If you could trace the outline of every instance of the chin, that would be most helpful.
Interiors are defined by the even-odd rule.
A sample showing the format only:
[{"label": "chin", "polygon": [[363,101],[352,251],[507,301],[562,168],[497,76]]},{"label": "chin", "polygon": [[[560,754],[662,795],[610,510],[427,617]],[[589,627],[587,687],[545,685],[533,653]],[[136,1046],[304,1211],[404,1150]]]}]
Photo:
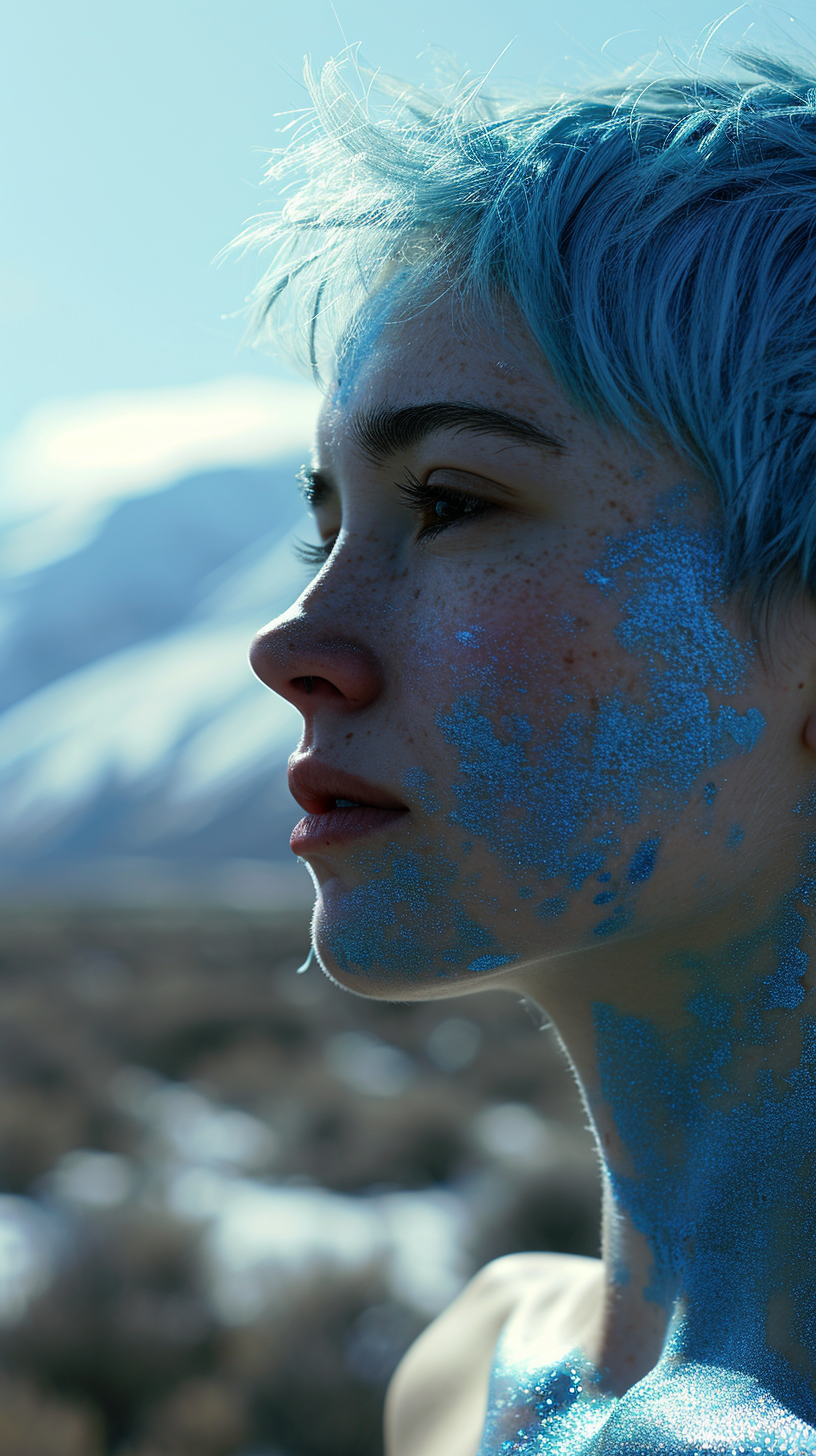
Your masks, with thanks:
[{"label": "chin", "polygon": [[480,988],[495,973],[520,958],[517,953],[502,945],[489,927],[469,915],[455,895],[445,893],[446,885],[423,883],[407,855],[396,864],[380,861],[380,872],[350,887],[334,875],[319,885],[313,923],[313,940],[319,961],[331,979],[348,990],[369,997],[400,1000],[444,998]]}]

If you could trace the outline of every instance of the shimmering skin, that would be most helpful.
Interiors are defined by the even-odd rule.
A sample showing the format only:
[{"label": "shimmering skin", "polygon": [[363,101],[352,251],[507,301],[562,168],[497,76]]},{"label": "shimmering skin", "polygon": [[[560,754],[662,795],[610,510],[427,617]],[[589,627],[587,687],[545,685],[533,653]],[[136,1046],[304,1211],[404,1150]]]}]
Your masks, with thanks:
[{"label": "shimmering skin", "polygon": [[[368,778],[411,809],[396,827],[349,845],[323,846],[308,857],[318,892],[313,938],[324,969],[354,991],[404,1000],[499,985],[536,999],[551,1015],[581,1084],[604,1166],[604,1290],[595,1336],[557,1362],[499,1343],[481,1454],[816,1451],[816,1219],[813,1199],[816,1049],[810,946],[816,887],[816,614],[810,602],[789,602],[761,643],[722,577],[720,528],[708,486],[665,447],[610,436],[570,406],[518,330],[497,340],[438,305],[412,325],[384,326],[325,404],[316,462],[334,488],[316,512],[322,533],[337,541],[328,562],[287,615],[260,634],[253,658],[260,675],[304,712],[302,752]],[[361,410],[441,399],[485,403],[532,420],[564,439],[563,453],[446,429],[380,463],[362,451],[351,424]],[[395,482],[411,479],[492,500],[493,508],[426,540]]]}]

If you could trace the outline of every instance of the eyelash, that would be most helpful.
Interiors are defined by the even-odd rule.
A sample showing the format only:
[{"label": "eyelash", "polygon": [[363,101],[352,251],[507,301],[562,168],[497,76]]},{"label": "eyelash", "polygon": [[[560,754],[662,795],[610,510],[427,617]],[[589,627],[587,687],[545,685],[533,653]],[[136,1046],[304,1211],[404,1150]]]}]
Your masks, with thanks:
[{"label": "eyelash", "polygon": [[[409,472],[406,481],[395,483],[404,501],[414,513],[420,516],[429,512],[435,519],[421,526],[417,539],[424,540],[433,539],[452,526],[464,520],[479,518],[498,508],[495,503],[483,497],[453,489],[423,483]],[[437,508],[440,503],[450,506],[458,515],[452,519],[441,516]]]},{"label": "eyelash", "polygon": [[334,547],[336,536],[324,543],[314,544],[297,539],[293,544],[294,556],[305,565],[311,567],[320,567],[325,564]]},{"label": "eyelash", "polygon": [[[417,540],[433,540],[452,526],[464,520],[477,519],[498,508],[496,503],[479,496],[452,489],[425,484],[408,471],[406,480],[395,484],[405,503],[414,514],[420,516],[430,514],[435,517],[421,526]],[[324,543],[314,544],[298,541],[294,548],[296,556],[306,565],[320,567],[327,561],[334,547],[336,536]],[[452,519],[442,517],[437,509],[440,502],[460,513]]]}]

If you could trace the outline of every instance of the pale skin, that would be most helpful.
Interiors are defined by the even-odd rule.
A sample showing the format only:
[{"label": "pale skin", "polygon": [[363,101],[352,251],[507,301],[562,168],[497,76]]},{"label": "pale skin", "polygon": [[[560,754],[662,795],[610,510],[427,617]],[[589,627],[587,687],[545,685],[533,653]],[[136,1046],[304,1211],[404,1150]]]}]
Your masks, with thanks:
[{"label": "pale skin", "polygon": [[[616,606],[605,604],[586,577],[608,542],[648,527],[681,479],[691,486],[684,510],[695,529],[715,515],[710,490],[682,457],[654,436],[649,444],[609,432],[572,406],[519,326],[508,322],[500,335],[475,323],[454,322],[444,302],[408,324],[386,326],[353,371],[328,393],[318,432],[316,521],[329,558],[291,611],[258,634],[252,661],[260,677],[304,713],[300,761],[318,760],[373,783],[410,812],[363,843],[319,844],[304,855],[319,887],[313,938],[323,968],[339,983],[364,994],[402,1000],[446,996],[498,985],[537,1001],[552,1019],[582,1088],[606,1168],[626,1174],[632,1159],[620,1115],[604,1093],[596,1009],[601,1003],[670,1037],[689,1026],[690,975],[661,971],[679,951],[705,958],[767,914],[795,877],[807,829],[794,810],[816,779],[816,610],[802,593],[781,607],[737,691],[715,696],[739,714],[760,713],[766,728],[751,752],[734,752],[718,780],[717,806],[707,817],[701,808],[702,780],[668,809],[658,795],[638,823],[617,823],[612,877],[645,837],[661,844],[657,868],[631,895],[634,912],[619,935],[597,938],[596,882],[574,888],[556,918],[543,921],[526,892],[531,872],[477,831],[464,843],[453,790],[460,768],[439,723],[458,686],[485,682],[484,714],[497,728],[522,711],[546,740],[578,703],[590,717],[617,687],[649,710],[646,677],[615,635]],[[602,1372],[607,1390],[622,1396],[655,1368],[678,1309],[709,1341],[717,1310],[707,1309],[699,1270],[723,1254],[697,1244],[666,1255],[658,1228],[628,1206],[606,1179],[602,1262],[551,1255],[514,1256],[484,1270],[407,1354],[391,1385],[386,1420],[390,1456],[474,1456],[479,1446],[494,1348],[502,1328],[546,1366],[577,1347]],[[446,865],[447,888],[432,929],[412,927],[410,904],[396,894],[394,924],[427,947],[419,969],[404,971],[391,930],[381,940],[387,954],[364,972],[343,953],[344,911],[386,850]],[[793,1333],[791,1309],[805,1287],[816,1289],[816,1247],[800,1240],[788,1304],[784,1258],[759,1277],[740,1350],[754,1339],[788,1360],[816,1396],[816,1349]],[[441,402],[500,412],[540,433],[442,416],[386,455],[360,440],[359,420],[379,410],[397,411]],[[804,1001],[775,1019],[773,1043],[729,1045],[729,1076],[748,1098],[757,1066],[787,1074],[813,987],[813,959],[803,972]],[[652,1155],[669,1158],[676,1187],[685,1189],[716,1124],[702,1113],[691,1144],[668,1122],[650,1133]],[[445,917],[454,902],[499,946],[504,963],[474,972],[472,953],[440,959],[451,934]],[[789,1209],[757,1206],[753,1228],[768,1246],[790,1242]],[[734,597],[715,603],[715,616],[739,644],[753,637],[744,610]],[[769,948],[761,939],[740,966],[740,988],[768,974]],[[744,833],[739,854],[725,853],[726,827],[738,820]],[[707,1228],[705,1182],[695,1190],[694,1228]],[[407,479],[425,488],[423,511],[398,488]],[[662,1260],[668,1290],[657,1300],[649,1287]],[[733,989],[726,962],[713,976],[723,996]],[[797,947],[810,952],[811,917],[799,906],[806,925]],[[797,1177],[796,1143],[779,1150]],[[633,1105],[650,1100],[633,1071]],[[433,800],[416,788],[419,769],[433,789]],[[753,1177],[748,1162],[737,1170],[741,1188]],[[524,804],[509,809],[524,831]],[[462,665],[462,641],[477,647]],[[427,505],[436,486],[443,510]],[[800,1193],[812,1201],[804,1167]]]}]

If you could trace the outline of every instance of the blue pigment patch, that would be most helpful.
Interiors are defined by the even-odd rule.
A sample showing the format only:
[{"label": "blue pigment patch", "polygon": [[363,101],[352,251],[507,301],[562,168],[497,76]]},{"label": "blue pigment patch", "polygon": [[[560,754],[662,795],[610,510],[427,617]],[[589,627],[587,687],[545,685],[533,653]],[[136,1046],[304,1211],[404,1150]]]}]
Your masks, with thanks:
[{"label": "blue pigment patch", "polygon": [[713,804],[717,793],[717,787],[712,781],[705,784],[703,791],[703,797],[706,804],[711,805]]},{"label": "blue pigment patch", "polygon": [[530,897],[534,894],[532,887],[526,886],[519,887],[518,893],[519,897],[525,899]]},{"label": "blue pigment patch", "polygon": [[407,770],[403,780],[405,788],[415,795],[421,807],[426,813],[431,814],[438,812],[441,806],[439,800],[429,787],[431,782],[430,777],[426,771],[418,767],[414,767]]},{"label": "blue pigment patch", "polygon": [[475,960],[468,965],[467,970],[471,972],[481,972],[486,970],[495,969],[504,965],[509,964],[519,959],[518,955],[507,956],[486,954],[480,957]]},{"label": "blue pigment patch", "polygon": [[415,980],[428,973],[430,964],[439,960],[452,967],[451,975],[469,965],[478,953],[498,953],[494,935],[467,915],[454,890],[458,872],[456,863],[434,851],[406,851],[392,844],[382,853],[363,852],[356,861],[366,874],[366,880],[345,893],[333,915],[331,950],[342,973],[349,975],[363,973],[394,981],[407,976]]},{"label": "blue pigment patch", "polygon": [[594,897],[593,902],[596,905],[601,905],[609,903],[616,898],[618,891],[612,890],[601,892]]},{"label": "blue pigment patch", "polygon": [[686,1004],[689,1012],[705,1025],[711,1027],[722,1027],[727,1025],[733,1015],[733,1002],[728,998],[712,991],[704,990],[690,996]]},{"label": "blue pigment patch", "polygon": [[583,850],[569,862],[568,876],[569,889],[580,889],[586,881],[602,868],[605,860],[605,852],[594,850]]},{"label": "blue pigment patch", "polygon": [[612,590],[614,584],[612,578],[604,576],[596,569],[588,569],[585,573],[585,578],[590,584],[598,586],[605,594]]},{"label": "blue pigment patch", "polygon": [[757,1071],[755,1081],[757,1089],[761,1092],[767,1094],[772,1094],[774,1091],[774,1077],[772,1071],[768,1068],[761,1068]]},{"label": "blue pigment patch", "polygon": [[[766,726],[766,720],[758,709],[750,708],[743,715],[730,706],[722,706],[719,710],[711,743],[718,746],[714,749],[717,755],[716,762],[721,757],[729,756],[733,750],[727,746],[727,739],[731,738],[738,751],[748,753],[755,747]],[[726,748],[721,753],[721,747],[724,743]]]},{"label": "blue pigment patch", "polygon": [[627,875],[630,884],[639,884],[649,879],[654,871],[659,847],[661,840],[659,836],[652,839],[644,840],[636,849],[630,860]]},{"label": "blue pigment patch", "polygon": [[536,907],[536,914],[542,918],[547,919],[554,918],[563,913],[566,909],[567,902],[562,896],[556,896],[545,900]]},{"label": "blue pigment patch", "polygon": [[[812,1275],[800,1251],[816,1242],[816,1206],[801,1191],[810,1164],[802,1162],[802,1131],[816,1121],[816,1019],[802,1016],[790,1044],[791,1065],[764,1067],[762,1049],[783,1046],[790,1011],[801,1004],[807,956],[799,946],[807,927],[799,906],[814,890],[814,880],[804,876],[782,897],[767,919],[708,954],[675,955],[666,968],[688,974],[692,989],[685,1003],[691,1018],[666,1029],[601,1002],[592,1007],[602,1096],[626,1151],[624,1171],[612,1166],[607,1173],[618,1205],[649,1240],[654,1259],[647,1296],[671,1309],[681,1287],[684,1313],[673,1323],[662,1360],[639,1387],[646,1409],[670,1369],[711,1368],[713,1387],[699,1416],[710,1424],[706,1441],[688,1446],[688,1410],[684,1407],[672,1442],[652,1403],[653,1428],[660,1431],[660,1443],[648,1437],[613,1447],[653,1453],[698,1450],[816,1451],[816,1432],[796,1418],[816,1419],[816,1400],[805,1379],[766,1339],[766,1304],[758,1291],[776,1288],[790,1292],[790,1339],[811,1350],[814,1340]],[[748,1421],[744,1389],[731,1390],[724,1368],[750,1373],[764,1397]],[[782,1241],[769,1234],[775,1209],[786,1210],[792,1232]],[[727,1412],[732,1440],[723,1445],[714,1440],[719,1410]],[[782,1429],[770,1421],[772,1396],[786,1424],[786,1442],[765,1437]],[[770,976],[757,974],[770,952],[777,964]],[[732,1432],[752,1429],[753,1445],[741,1443]],[[537,1447],[520,1443],[519,1452],[536,1452]],[[633,1415],[628,1396],[625,1422]]]},{"label": "blue pigment patch", "polygon": [[732,636],[713,610],[724,598],[721,539],[715,530],[688,524],[686,500],[678,498],[650,527],[608,540],[604,556],[585,576],[605,596],[618,595],[620,617],[614,632],[622,647],[640,662],[641,701],[617,688],[597,699],[597,709],[570,708],[560,721],[534,725],[526,715],[504,713],[497,722],[486,714],[520,686],[512,677],[500,683],[489,667],[469,672],[467,686],[435,720],[446,742],[457,748],[459,764],[451,822],[479,836],[512,873],[534,866],[544,880],[565,877],[571,890],[583,883],[583,856],[597,848],[598,826],[607,826],[609,849],[624,827],[641,823],[650,811],[670,819],[681,813],[701,776],[735,754],[750,752],[765,729],[764,717],[755,707],[742,713],[729,704],[711,703],[713,693],[732,695],[744,689],[754,648]]},{"label": "blue pigment patch", "polygon": [[593,934],[600,937],[607,937],[621,930],[631,921],[632,915],[631,907],[619,905],[611,916],[598,923],[593,929]]},{"label": "blue pigment patch", "polygon": [[[586,1088],[592,1116],[611,1116],[624,1156],[605,1166],[616,1207],[648,1241],[653,1260],[643,1298],[662,1307],[670,1321],[664,1349],[654,1368],[619,1400],[610,1394],[602,1373],[575,1352],[553,1366],[538,1366],[506,1328],[497,1345],[480,1456],[674,1456],[724,1455],[816,1456],[816,1394],[808,1378],[808,1363],[816,1347],[816,1279],[811,1252],[816,1244],[816,1206],[812,1194],[813,1156],[810,1131],[816,1123],[816,1017],[799,1013],[808,958],[801,946],[809,928],[800,907],[816,902],[816,876],[804,872],[761,920],[705,953],[688,947],[654,966],[655,975],[683,976],[687,1017],[669,1015],[666,1027],[602,1001],[592,1006],[599,1084]],[[785,1321],[783,1338],[798,1355],[794,1364],[767,1333],[778,1294]],[[605,1256],[613,1273],[624,1261],[611,1218],[612,1239]],[[799,813],[816,813],[816,796],[797,805]],[[806,837],[805,860],[812,859],[812,838]],[[745,896],[746,918],[755,903]]]},{"label": "blue pigment patch", "polygon": [[597,883],[608,883],[611,879],[611,872],[605,872],[597,876]]},{"label": "blue pigment patch", "polygon": [[736,823],[729,828],[726,840],[726,847],[730,850],[735,850],[745,837],[745,832],[740,824]]}]

